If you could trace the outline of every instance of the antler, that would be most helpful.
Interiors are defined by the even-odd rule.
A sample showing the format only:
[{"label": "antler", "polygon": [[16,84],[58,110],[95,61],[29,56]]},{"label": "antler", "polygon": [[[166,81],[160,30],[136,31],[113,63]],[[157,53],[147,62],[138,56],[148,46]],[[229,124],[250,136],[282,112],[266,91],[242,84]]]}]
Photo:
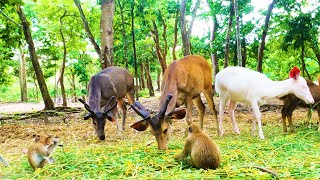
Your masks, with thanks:
[{"label": "antler", "polygon": [[113,105],[110,107],[111,102],[115,99],[115,96],[111,96],[108,101],[106,107],[106,109],[104,113],[106,114],[112,110],[117,104],[117,101],[115,101],[114,105]]},{"label": "antler", "polygon": [[131,105],[132,109],[138,114],[145,119],[150,118],[150,113],[144,108],[140,102],[136,101],[135,101],[133,105]]},{"label": "antler", "polygon": [[85,108],[91,113],[94,114],[94,113],[91,109],[89,105],[82,99],[79,98],[78,100],[83,104],[84,104]]},{"label": "antler", "polygon": [[172,98],[172,94],[168,94],[170,95],[167,95],[166,99],[159,113],[159,118],[162,119],[165,115],[165,113],[167,109],[167,107],[169,103]]}]

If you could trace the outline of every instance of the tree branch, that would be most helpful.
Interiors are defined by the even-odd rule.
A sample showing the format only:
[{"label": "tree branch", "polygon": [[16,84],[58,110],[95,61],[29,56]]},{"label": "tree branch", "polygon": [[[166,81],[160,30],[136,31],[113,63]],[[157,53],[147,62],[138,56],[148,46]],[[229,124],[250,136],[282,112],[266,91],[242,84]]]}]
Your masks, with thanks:
[{"label": "tree branch", "polygon": [[0,9],[0,13],[6,18],[10,21],[12,22],[21,28],[22,28],[22,25],[16,22],[11,18],[8,16]]}]

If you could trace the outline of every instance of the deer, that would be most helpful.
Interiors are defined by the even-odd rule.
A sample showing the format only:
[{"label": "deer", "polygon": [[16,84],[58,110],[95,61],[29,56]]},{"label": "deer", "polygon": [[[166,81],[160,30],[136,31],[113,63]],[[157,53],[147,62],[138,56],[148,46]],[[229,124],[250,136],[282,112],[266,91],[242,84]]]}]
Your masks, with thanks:
[{"label": "deer", "polygon": [[[217,123],[217,113],[214,105],[212,93],[212,82],[211,67],[205,58],[197,55],[190,55],[178,60],[171,62],[165,71],[161,86],[162,91],[160,98],[159,109],[155,115],[151,117],[149,112],[138,102],[136,102],[131,106],[133,110],[137,112],[143,119],[134,123],[131,127],[138,131],[145,131],[151,125],[151,132],[155,137],[157,141],[159,150],[166,150],[168,145],[171,129],[172,119],[183,119],[186,115],[186,121],[189,126],[192,122],[192,103],[194,103],[199,113],[199,123],[202,130],[203,126],[203,122],[205,107],[201,99],[200,94],[203,93],[208,103],[210,109]],[[186,104],[186,109],[175,109],[181,106],[182,104]]]},{"label": "deer", "polygon": [[[106,68],[91,77],[87,88],[88,90],[88,104],[82,99],[78,99],[85,107],[88,111],[90,112],[84,115],[84,120],[91,118],[96,133],[100,140],[105,140],[105,134],[104,129],[107,119],[112,122],[116,121],[118,133],[125,130],[125,126],[126,114],[127,110],[126,105],[124,98],[127,97],[129,104],[133,104],[134,100],[134,81],[132,76],[127,69],[121,67],[115,66],[110,67]],[[116,107],[117,105],[122,111],[122,129],[118,124],[116,117],[118,111]]]},{"label": "deer", "polygon": [[291,69],[288,79],[281,81],[273,81],[263,74],[247,68],[241,67],[228,67],[216,74],[215,81],[215,86],[216,90],[219,95],[220,104],[219,109],[219,122],[220,136],[223,136],[224,132],[222,123],[223,121],[223,116],[226,102],[229,98],[229,105],[228,110],[233,126],[233,130],[236,134],[240,134],[240,133],[234,114],[237,102],[242,102],[251,105],[254,116],[252,123],[252,135],[255,135],[256,125],[256,120],[258,121],[259,135],[259,139],[264,139],[261,121],[261,114],[259,108],[259,103],[271,98],[279,98],[291,93],[295,95],[309,104],[315,103],[307,84],[306,80],[300,76],[300,69],[296,66]]},{"label": "deer", "polygon": [[[293,94],[289,94],[287,95],[282,97],[279,99],[283,100],[283,108],[281,109],[283,128],[283,132],[287,132],[286,120],[287,118],[289,123],[290,133],[294,131],[292,120],[292,114],[293,112],[298,106],[303,107],[310,107],[310,106]],[[317,109],[318,117],[318,131],[320,131],[320,103],[319,105],[320,99],[320,86],[315,84],[310,80],[306,79],[307,85],[309,88],[314,100],[314,104],[312,104],[312,107],[314,107]],[[317,78],[318,84],[320,84],[320,75],[318,75]]]}]

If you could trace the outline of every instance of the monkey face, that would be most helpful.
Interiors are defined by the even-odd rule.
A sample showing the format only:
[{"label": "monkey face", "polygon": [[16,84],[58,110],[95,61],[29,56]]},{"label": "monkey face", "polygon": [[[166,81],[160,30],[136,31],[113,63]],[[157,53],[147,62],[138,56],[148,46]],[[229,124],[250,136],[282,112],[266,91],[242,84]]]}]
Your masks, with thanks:
[{"label": "monkey face", "polygon": [[54,143],[58,141],[58,140],[51,136],[52,135],[48,135],[46,134],[42,133],[40,134],[34,135],[35,139],[35,142],[38,142],[44,144],[44,145],[49,146],[53,145]]}]

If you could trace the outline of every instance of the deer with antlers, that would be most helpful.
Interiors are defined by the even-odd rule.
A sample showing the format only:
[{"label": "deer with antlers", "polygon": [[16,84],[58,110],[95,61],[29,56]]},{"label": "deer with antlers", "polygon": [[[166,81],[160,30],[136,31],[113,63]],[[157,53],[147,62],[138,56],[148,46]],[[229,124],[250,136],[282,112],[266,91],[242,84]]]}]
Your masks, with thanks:
[{"label": "deer with antlers", "polygon": [[[132,107],[143,119],[130,126],[139,131],[145,131],[150,125],[152,134],[155,136],[158,144],[158,149],[163,150],[167,149],[167,146],[171,132],[171,119],[182,119],[186,114],[186,120],[189,126],[192,122],[192,103],[194,103],[199,112],[200,126],[203,129],[203,122],[205,106],[201,100],[200,94],[203,93],[207,100],[210,109],[217,123],[217,113],[214,105],[212,93],[212,82],[211,67],[204,57],[194,55],[190,55],[172,62],[165,71],[162,83],[162,93],[160,99],[160,107],[158,113],[151,118],[148,112],[139,102],[135,102]],[[185,103],[186,105],[186,109],[175,109]]]},{"label": "deer with antlers", "polygon": [[124,99],[125,95],[128,98],[129,104],[132,104],[134,100],[134,81],[132,76],[127,69],[121,67],[113,66],[105,69],[101,71],[97,74],[91,77],[88,86],[88,105],[84,100],[80,99],[78,100],[84,104],[85,108],[89,111],[84,117],[85,120],[92,118],[92,122],[96,133],[100,140],[104,140],[105,138],[104,128],[106,123],[106,119],[114,123],[117,119],[115,118],[117,111],[116,105],[121,108],[122,112],[122,130],[117,122],[118,132],[125,129],[126,110],[127,111]]}]

